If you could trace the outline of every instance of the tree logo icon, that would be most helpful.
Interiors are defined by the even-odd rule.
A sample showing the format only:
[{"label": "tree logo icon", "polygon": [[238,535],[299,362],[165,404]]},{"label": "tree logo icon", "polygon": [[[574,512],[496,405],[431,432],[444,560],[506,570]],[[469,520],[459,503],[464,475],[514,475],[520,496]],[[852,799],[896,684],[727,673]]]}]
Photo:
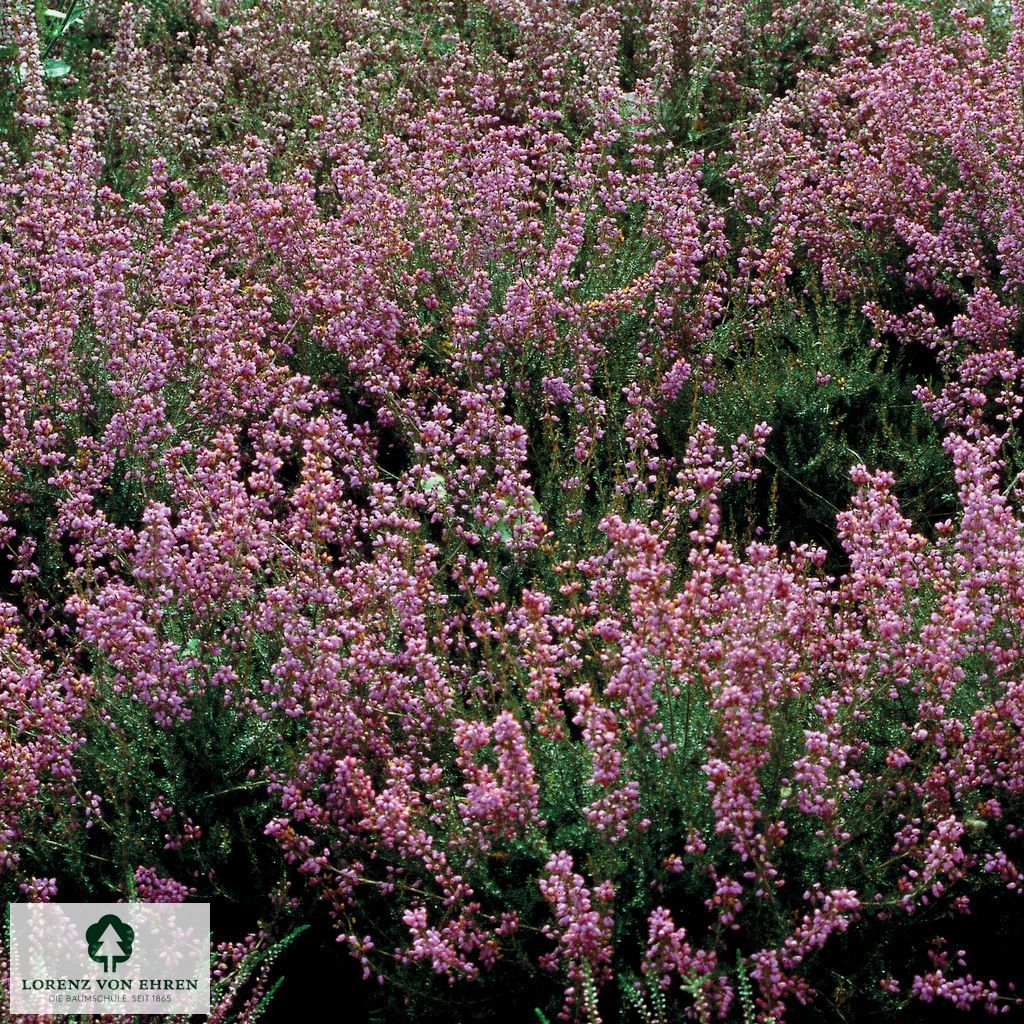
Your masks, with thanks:
[{"label": "tree logo icon", "polygon": [[115,915],[107,913],[87,929],[85,935],[88,946],[88,955],[93,961],[103,964],[104,973],[116,973],[117,964],[130,960],[135,934],[132,928]]}]

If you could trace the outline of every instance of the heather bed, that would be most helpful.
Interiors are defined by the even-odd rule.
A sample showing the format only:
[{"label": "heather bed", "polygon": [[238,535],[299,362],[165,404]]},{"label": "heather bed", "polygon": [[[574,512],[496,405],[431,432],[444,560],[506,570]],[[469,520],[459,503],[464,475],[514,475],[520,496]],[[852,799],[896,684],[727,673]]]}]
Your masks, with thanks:
[{"label": "heather bed", "polygon": [[207,900],[214,906],[216,1021],[320,1017],[325,982],[359,1020],[932,1020],[1018,1014],[1024,740],[1024,471],[1018,425],[1024,394],[1024,13],[999,5],[959,9],[915,3],[536,3],[106,0],[46,7],[11,0],[0,22],[0,886],[6,900]]}]

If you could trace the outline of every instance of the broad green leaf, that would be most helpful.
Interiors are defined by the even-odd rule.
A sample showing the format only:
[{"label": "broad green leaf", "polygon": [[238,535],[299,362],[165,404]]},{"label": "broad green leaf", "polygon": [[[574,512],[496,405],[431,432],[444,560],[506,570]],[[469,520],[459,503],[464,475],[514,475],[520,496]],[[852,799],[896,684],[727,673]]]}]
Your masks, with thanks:
[{"label": "broad green leaf", "polygon": [[82,6],[74,9],[68,13],[61,29],[61,34],[67,33],[70,28],[83,19],[88,12],[88,7]]}]

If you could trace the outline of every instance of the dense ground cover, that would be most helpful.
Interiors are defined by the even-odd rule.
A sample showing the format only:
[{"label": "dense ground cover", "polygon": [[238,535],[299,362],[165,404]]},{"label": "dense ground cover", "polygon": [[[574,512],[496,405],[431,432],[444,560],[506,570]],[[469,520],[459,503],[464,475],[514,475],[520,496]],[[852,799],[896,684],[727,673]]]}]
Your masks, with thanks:
[{"label": "dense ground cover", "polygon": [[1024,834],[1024,458],[1018,426],[1024,395],[1024,8],[933,6],[918,0],[620,0],[366,0],[61,0],[52,6],[5,0],[0,32],[0,895],[6,900],[206,900],[215,908],[215,1022],[318,1018],[342,1003],[368,1020],[851,1021],[1018,1015]]}]

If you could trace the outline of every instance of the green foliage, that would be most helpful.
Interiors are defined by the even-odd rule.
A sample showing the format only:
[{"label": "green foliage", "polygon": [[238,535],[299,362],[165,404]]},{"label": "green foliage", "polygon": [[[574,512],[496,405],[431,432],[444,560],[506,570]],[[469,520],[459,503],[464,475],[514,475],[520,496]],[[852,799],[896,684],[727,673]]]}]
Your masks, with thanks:
[{"label": "green foliage", "polygon": [[[133,872],[140,866],[155,868],[160,875],[191,882],[224,905],[245,905],[254,889],[271,892],[283,874],[262,834],[275,802],[267,793],[266,768],[285,757],[280,727],[275,728],[226,704],[220,691],[196,692],[191,702],[192,718],[170,730],[159,727],[141,705],[113,691],[110,670],[98,659],[91,674],[103,692],[82,721],[86,742],[79,756],[80,773],[71,794],[45,810],[52,819],[51,827],[34,829],[22,849],[36,874],[61,876],[63,898],[110,900],[134,894]],[[86,829],[81,813],[90,793],[104,794],[98,819]],[[166,822],[158,819],[154,799],[171,810]],[[14,898],[9,875],[0,896]],[[189,839],[183,811],[199,834]],[[159,863],[152,862],[153,851],[164,849]],[[261,668],[259,659],[251,660],[254,673]]]},{"label": "green foliage", "polygon": [[268,984],[268,980],[272,977],[278,960],[309,927],[304,925],[293,929],[282,938],[266,945],[257,945],[245,956],[234,972],[227,978],[215,982],[211,988],[211,1004],[215,1006],[225,1002],[248,983],[263,993],[254,1007],[242,1009],[238,1012],[229,1012],[224,1018],[224,1024],[254,1024],[263,1018],[284,982],[284,978],[280,976]]},{"label": "green foliage", "polygon": [[737,953],[736,970],[738,982],[737,989],[743,1016],[743,1024],[753,1024],[756,1020],[756,1013],[753,995],[753,989],[747,971],[745,962],[741,954]]},{"label": "green foliage", "polygon": [[759,527],[776,543],[812,541],[828,549],[834,566],[842,560],[835,533],[835,515],[846,508],[853,489],[848,470],[857,463],[894,472],[903,511],[921,531],[955,511],[952,466],[943,449],[940,429],[924,412],[912,391],[918,379],[906,351],[873,346],[870,329],[859,313],[820,296],[791,301],[757,317],[749,326],[738,318],[725,322],[712,343],[713,366],[696,398],[678,407],[663,425],[670,450],[681,450],[693,421],[703,418],[714,425],[724,439],[732,439],[764,421],[773,428],[758,483],[726,492],[724,503],[727,534],[745,544]]}]

